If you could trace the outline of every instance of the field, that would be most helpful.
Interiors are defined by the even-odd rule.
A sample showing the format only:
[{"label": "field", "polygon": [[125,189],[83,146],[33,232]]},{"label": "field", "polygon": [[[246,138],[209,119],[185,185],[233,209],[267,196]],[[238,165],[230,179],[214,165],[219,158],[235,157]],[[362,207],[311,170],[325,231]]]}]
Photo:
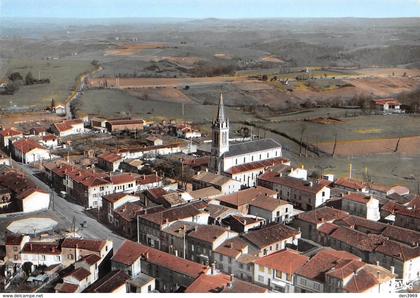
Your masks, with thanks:
[{"label": "field", "polygon": [[164,43],[146,43],[142,44],[127,44],[119,46],[115,49],[111,49],[105,50],[105,56],[130,56],[135,55],[141,53],[145,50],[150,49],[163,49],[168,47],[168,45]]},{"label": "field", "polygon": [[21,86],[19,90],[13,95],[0,95],[0,107],[6,107],[16,106],[25,107],[43,107],[48,106],[51,102],[51,98],[54,98],[57,103],[63,102],[71,92],[71,88],[75,85],[76,79],[81,73],[92,70],[93,68],[89,61],[75,60],[38,60],[12,59],[7,66],[7,74],[16,71],[21,73],[23,77],[30,71],[35,78],[50,78],[50,84],[45,84],[26,86]]}]

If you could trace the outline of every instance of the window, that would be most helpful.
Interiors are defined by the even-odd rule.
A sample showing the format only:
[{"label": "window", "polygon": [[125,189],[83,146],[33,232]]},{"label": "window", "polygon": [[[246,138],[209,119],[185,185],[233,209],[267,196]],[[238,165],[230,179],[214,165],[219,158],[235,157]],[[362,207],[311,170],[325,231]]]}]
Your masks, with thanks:
[{"label": "window", "polygon": [[264,277],[259,275],[258,277],[258,281],[261,283],[264,283]]},{"label": "window", "polygon": [[73,255],[71,254],[69,254],[68,257],[69,260],[72,260],[73,259]]},{"label": "window", "polygon": [[100,191],[103,191],[104,189],[104,187],[102,185],[100,188]]},{"label": "window", "polygon": [[13,249],[13,251],[17,252],[18,251],[18,247],[16,246],[14,246]]},{"label": "window", "polygon": [[265,272],[265,268],[264,267],[259,265],[259,272],[265,273],[263,272]]},{"label": "window", "polygon": [[150,285],[148,285],[148,292],[151,292],[152,290],[152,286]]},{"label": "window", "polygon": [[233,263],[232,262],[232,258],[230,256],[229,258],[229,264]]},{"label": "window", "polygon": [[279,279],[283,278],[282,277],[282,272],[277,270],[275,272],[275,277]]},{"label": "window", "polygon": [[46,260],[46,256],[45,255],[41,255],[41,260],[44,261]]}]

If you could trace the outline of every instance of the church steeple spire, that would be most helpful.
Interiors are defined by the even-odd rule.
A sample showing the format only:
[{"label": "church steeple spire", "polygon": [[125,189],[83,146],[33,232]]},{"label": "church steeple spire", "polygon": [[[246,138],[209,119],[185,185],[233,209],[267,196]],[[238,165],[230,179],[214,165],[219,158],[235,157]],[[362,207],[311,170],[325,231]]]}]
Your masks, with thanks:
[{"label": "church steeple spire", "polygon": [[217,114],[215,119],[212,124],[212,132],[211,161],[210,166],[212,171],[218,173],[223,172],[223,154],[229,151],[229,121],[226,117],[224,109],[223,94],[221,93],[219,101]]},{"label": "church steeple spire", "polygon": [[223,95],[221,92],[218,106],[217,119],[220,122],[218,123],[223,123],[225,120],[224,106],[223,99]]}]

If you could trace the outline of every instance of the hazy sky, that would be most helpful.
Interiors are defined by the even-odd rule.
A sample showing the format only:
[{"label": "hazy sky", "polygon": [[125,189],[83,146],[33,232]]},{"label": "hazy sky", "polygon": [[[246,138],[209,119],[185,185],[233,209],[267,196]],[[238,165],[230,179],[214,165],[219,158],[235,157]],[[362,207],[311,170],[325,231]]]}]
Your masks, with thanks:
[{"label": "hazy sky", "polygon": [[407,17],[420,16],[420,0],[0,0],[0,16],[7,17],[47,17],[96,18],[119,17],[167,17],[200,18],[215,17],[219,18],[292,17]]}]

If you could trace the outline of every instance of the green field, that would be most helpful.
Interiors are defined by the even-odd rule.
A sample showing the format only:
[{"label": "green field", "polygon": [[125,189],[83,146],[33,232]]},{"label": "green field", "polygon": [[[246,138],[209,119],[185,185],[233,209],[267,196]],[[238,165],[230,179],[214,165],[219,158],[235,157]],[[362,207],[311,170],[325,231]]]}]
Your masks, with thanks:
[{"label": "green field", "polygon": [[24,78],[28,72],[32,72],[34,78],[50,78],[50,84],[45,84],[26,86],[21,86],[19,90],[13,95],[0,95],[0,106],[5,107],[16,105],[20,106],[43,107],[47,105],[51,102],[51,98],[55,99],[57,103],[63,102],[70,93],[71,88],[74,86],[77,77],[84,72],[94,70],[89,61],[74,60],[30,60],[14,59],[8,63],[6,73],[16,72],[20,72]]}]

